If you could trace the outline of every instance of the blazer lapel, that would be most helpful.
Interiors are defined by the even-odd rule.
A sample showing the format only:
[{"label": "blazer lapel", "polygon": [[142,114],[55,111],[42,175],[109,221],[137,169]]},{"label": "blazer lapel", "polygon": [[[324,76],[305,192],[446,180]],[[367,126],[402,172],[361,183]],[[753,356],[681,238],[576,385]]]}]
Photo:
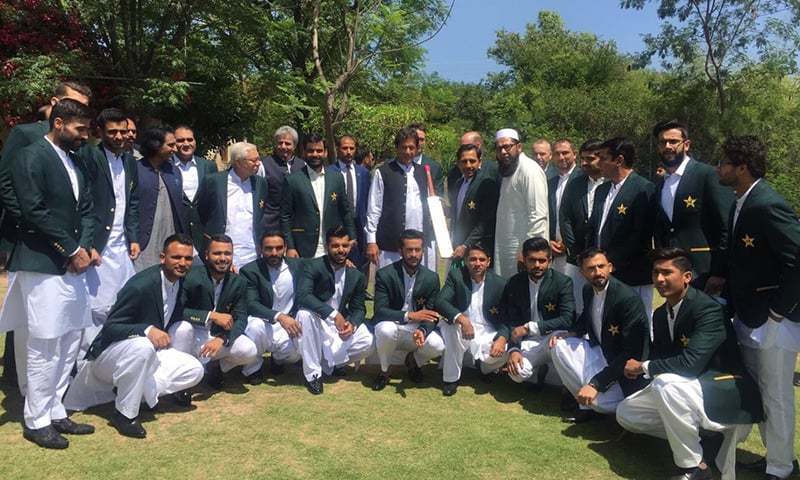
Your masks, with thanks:
[{"label": "blazer lapel", "polygon": [[[114,192],[113,178],[112,180],[110,169],[107,155],[102,143],[97,146],[100,152],[100,167],[104,174],[104,176],[108,183],[108,185],[112,192]],[[123,163],[125,159],[123,155]]]},{"label": "blazer lapel", "polygon": [[[685,210],[681,204],[687,196],[687,190],[689,190],[691,180],[690,175],[694,167],[694,160],[689,159],[676,189],[675,196],[673,200],[673,223],[682,213]],[[659,192],[659,204],[661,197]]]},{"label": "blazer lapel", "polygon": [[[318,212],[319,212],[320,207],[317,202],[316,196],[311,182],[309,168],[308,166],[303,166],[302,170],[304,177],[302,182],[306,189],[308,194],[312,200],[312,201]],[[325,189],[327,191],[327,184]]]}]

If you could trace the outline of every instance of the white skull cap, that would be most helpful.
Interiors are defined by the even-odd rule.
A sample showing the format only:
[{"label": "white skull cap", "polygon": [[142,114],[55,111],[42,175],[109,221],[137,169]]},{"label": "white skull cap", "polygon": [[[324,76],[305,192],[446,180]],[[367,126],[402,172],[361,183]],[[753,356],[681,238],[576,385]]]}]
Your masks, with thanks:
[{"label": "white skull cap", "polygon": [[508,128],[497,130],[495,140],[498,140],[502,138],[511,138],[519,142],[519,136],[518,132],[514,129]]}]

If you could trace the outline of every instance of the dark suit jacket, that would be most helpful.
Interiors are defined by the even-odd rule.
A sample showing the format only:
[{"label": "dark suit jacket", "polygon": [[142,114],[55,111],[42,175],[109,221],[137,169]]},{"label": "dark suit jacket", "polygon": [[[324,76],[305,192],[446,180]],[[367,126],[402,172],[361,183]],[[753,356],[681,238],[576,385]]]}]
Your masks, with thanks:
[{"label": "dark suit jacket", "polygon": [[651,268],[648,256],[652,246],[652,199],[654,188],[653,184],[635,172],[631,172],[613,201],[606,220],[599,245],[597,245],[597,233],[600,227],[604,203],[612,184],[608,182],[596,188],[592,215],[590,235],[591,244],[605,249],[614,267],[614,277],[631,286],[651,284]]},{"label": "dark suit jacket", "polygon": [[[558,183],[560,177],[557,173],[554,177],[548,177],[548,201],[549,237],[551,241],[556,239],[557,220],[556,203],[556,194]],[[572,181],[582,173],[579,167],[575,166],[569,176],[562,195],[562,206],[566,191]],[[563,239],[563,232],[562,234],[562,241]]]},{"label": "dark suit jacket", "polygon": [[727,216],[734,201],[734,196],[731,189],[721,186],[715,169],[709,165],[690,159],[678,184],[675,197],[672,222],[667,216],[661,204],[661,196],[664,185],[664,178],[659,178],[653,198],[655,215],[654,238],[656,247],[672,246],[686,249],[689,253],[697,276],[698,286],[703,285],[710,272],[722,272],[728,234],[727,227]]},{"label": "dark suit jacket", "polygon": [[[766,321],[770,309],[794,322],[800,321],[800,310],[797,305],[800,300],[800,225],[797,214],[787,203],[763,178],[752,188],[741,209],[735,228],[731,229],[730,244],[728,250],[728,264],[727,282],[728,294],[734,311],[749,328],[756,328]],[[735,206],[730,211],[729,226],[733,221]]]},{"label": "dark suit jacket", "polygon": [[575,333],[579,336],[588,335],[590,346],[600,345],[608,366],[594,376],[589,382],[603,393],[617,381],[626,397],[645,386],[643,379],[629,380],[623,374],[625,364],[629,358],[643,359],[646,353],[645,346],[649,335],[648,320],[642,301],[635,291],[615,278],[611,276],[607,289],[602,318],[601,339],[597,338],[592,325],[592,306],[595,296],[592,284],[585,285],[583,290],[584,308],[575,325]]},{"label": "dark suit jacket", "polygon": [[[405,324],[404,315],[407,311],[402,310],[405,298],[405,289],[402,259],[378,270],[375,277],[374,312],[372,323],[376,324],[381,321],[392,321],[399,324]],[[412,300],[411,311],[426,309],[434,310],[440,289],[438,275],[419,264],[412,292]],[[425,322],[420,322],[417,327],[427,336],[435,327],[435,323]]]},{"label": "dark suit jacket", "polygon": [[[456,316],[468,310],[472,299],[472,280],[466,267],[449,270],[444,286],[436,298],[436,311],[440,313],[448,323],[453,323]],[[502,296],[507,281],[489,269],[484,279],[482,312],[485,320],[492,324],[496,331],[495,340],[501,337],[510,339],[510,332],[507,324],[503,322],[500,315]]]},{"label": "dark suit jacket", "polygon": [[[195,155],[194,158],[197,166],[198,184],[198,189],[195,194],[195,198],[191,199],[184,195],[183,199],[187,220],[187,227],[194,244],[199,252],[200,250],[197,246],[204,244],[203,227],[198,214],[196,203],[200,193],[200,187],[207,176],[212,175],[219,172],[215,163],[204,158]],[[182,175],[180,168],[174,169]]]},{"label": "dark suit jacket", "polygon": [[139,241],[141,249],[144,250],[148,244],[152,230],[158,197],[158,175],[162,178],[166,187],[169,197],[176,234],[187,232],[184,206],[182,184],[182,180],[180,175],[169,161],[163,163],[158,172],[148,163],[146,158],[142,158],[137,163],[139,195]]},{"label": "dark suit jacket", "polygon": [[[356,189],[355,210],[353,214],[355,232],[358,243],[358,247],[351,250],[350,258],[358,267],[366,262],[365,250],[366,248],[366,235],[364,229],[366,225],[366,215],[371,181],[369,171],[361,165],[354,165],[356,180]],[[336,162],[326,168],[332,172],[341,173],[340,164]],[[343,181],[346,185],[344,178]]]},{"label": "dark suit jacket", "polygon": [[308,170],[310,167],[306,166],[301,170],[290,175],[286,179],[281,207],[281,229],[286,239],[287,249],[296,249],[302,258],[313,258],[318,243],[318,239],[321,231],[324,239],[325,232],[332,227],[341,225],[345,228],[351,239],[356,239],[352,213],[348,200],[343,178],[339,173],[324,175],[324,199],[323,217],[321,222],[319,208],[311,183]]},{"label": "dark suit jacket", "polygon": [[448,184],[448,194],[450,203],[451,233],[454,248],[461,245],[470,245],[480,241],[491,253],[494,247],[494,235],[497,207],[499,195],[499,186],[496,175],[493,176],[482,168],[475,175],[465,193],[460,215],[457,215],[457,199],[459,191],[459,182],[462,178],[461,174],[453,179],[453,183]]},{"label": "dark suit jacket", "polygon": [[97,220],[93,210],[91,192],[80,167],[80,161],[70,153],[78,181],[79,199],[75,199],[67,171],[57,153],[45,138],[25,148],[14,158],[11,172],[13,189],[17,197],[21,215],[20,226],[8,267],[9,271],[26,271],[57,275],[64,275],[71,254],[80,247],[90,250],[92,246]]},{"label": "dark suit jacket", "polygon": [[564,191],[559,212],[559,222],[566,251],[567,262],[577,265],[577,256],[593,243],[588,213],[588,199],[587,192],[589,179],[588,175],[581,173],[568,183]]},{"label": "dark suit jacket", "polygon": [[[540,282],[539,292],[537,300],[537,308],[540,315],[537,325],[541,335],[548,335],[554,331],[561,330],[569,330],[575,321],[575,304],[572,280],[568,277],[552,269],[547,270]],[[531,322],[529,279],[527,272],[521,272],[511,277],[506,285],[502,301],[501,314],[503,318],[503,323],[508,324],[509,332],[515,327]]]},{"label": "dark suit jacket", "polygon": [[[335,275],[326,254],[325,256],[307,260],[301,271],[301,277],[295,299],[299,304],[299,308],[303,308],[313,312],[323,318],[327,317],[335,310],[326,303],[335,293]],[[365,303],[366,289],[366,278],[361,272],[354,268],[346,267],[345,282],[339,306],[336,310],[344,316],[356,328],[364,322],[366,313]]]},{"label": "dark suit jacket", "polygon": [[262,157],[261,161],[263,166],[268,189],[268,197],[266,217],[266,227],[270,230],[276,230],[280,228],[280,209],[282,194],[286,176],[291,173],[301,170],[305,165],[305,161],[298,157],[294,156],[289,172],[286,162],[272,154],[271,156]]},{"label": "dark suit jacket", "polygon": [[[279,312],[273,309],[274,295],[272,282],[269,272],[269,268],[263,257],[247,264],[240,269],[240,274],[247,282],[247,313],[274,323],[274,317]],[[295,297],[292,310],[288,313],[294,317],[299,307],[297,294],[304,261],[300,259],[285,257],[284,259],[292,276]]]},{"label": "dark suit jacket", "polygon": [[224,277],[222,289],[216,307],[214,303],[214,283],[206,266],[198,266],[191,269],[185,279],[181,290],[183,311],[181,316],[183,320],[198,326],[204,326],[210,311],[231,314],[235,323],[229,332],[211,321],[210,325],[211,336],[223,338],[225,347],[232,344],[239,335],[243,334],[248,322],[247,305],[247,280],[229,271]]}]

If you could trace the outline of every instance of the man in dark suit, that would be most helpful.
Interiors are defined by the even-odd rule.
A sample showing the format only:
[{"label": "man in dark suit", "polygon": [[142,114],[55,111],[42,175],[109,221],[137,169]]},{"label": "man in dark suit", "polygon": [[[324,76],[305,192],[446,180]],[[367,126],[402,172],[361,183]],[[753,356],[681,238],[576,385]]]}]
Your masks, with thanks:
[{"label": "man in dark suit", "polygon": [[163,246],[161,262],[138,273],[128,281],[120,292],[104,326],[90,347],[85,364],[73,381],[65,399],[65,405],[72,410],[82,410],[114,400],[116,409],[111,422],[121,435],[143,439],[147,434],[137,417],[143,400],[153,409],[161,396],[174,393],[177,404],[188,406],[192,403],[188,390],[200,382],[203,376],[203,366],[195,357],[174,348],[173,339],[168,332],[172,326],[181,321],[183,310],[181,291],[185,277],[191,268],[193,257],[191,238],[183,233],[169,236]]},{"label": "man in dark suit", "polygon": [[588,282],[583,291],[585,309],[574,325],[573,331],[566,334],[552,336],[550,342],[552,362],[564,385],[577,400],[580,409],[568,420],[578,423],[591,420],[596,412],[607,414],[614,413],[619,402],[644,386],[641,379],[633,380],[626,378],[623,372],[626,362],[631,358],[642,359],[648,330],[648,319],[640,298],[634,290],[612,276],[613,266],[603,249],[589,248],[579,256],[582,271]]},{"label": "man in dark suit", "polygon": [[[238,142],[227,148],[233,165],[228,171],[208,175],[204,178],[196,199],[198,217],[203,227],[204,235],[207,239],[214,235],[225,234],[233,238],[234,250],[233,266],[237,269],[255,260],[258,256],[258,243],[265,229],[268,198],[268,190],[265,180],[256,174],[261,161],[256,146],[245,142]],[[204,252],[205,245],[195,247]]]},{"label": "man in dark suit", "polygon": [[444,197],[444,172],[441,167],[440,163],[424,153],[427,137],[427,131],[425,126],[420,123],[413,123],[408,125],[408,128],[416,131],[419,142],[417,154],[413,160],[419,166],[430,165],[432,178],[437,193],[440,197]]},{"label": "man in dark suit", "polygon": [[436,310],[445,320],[439,325],[445,345],[443,360],[443,394],[449,397],[456,393],[465,355],[469,355],[479,366],[481,373],[485,375],[497,370],[505,363],[507,357],[506,348],[510,333],[506,324],[501,321],[500,312],[502,295],[506,284],[505,280],[489,269],[490,262],[489,249],[477,242],[467,248],[465,266],[449,270],[445,284],[436,299]]},{"label": "man in dark suit", "polygon": [[722,307],[707,295],[690,286],[693,279],[690,253],[680,248],[668,247],[653,252],[653,283],[666,302],[654,312],[652,334],[647,361],[632,358],[627,361],[624,372],[627,379],[636,379],[641,376],[653,380],[648,386],[622,401],[617,408],[617,421],[627,430],[668,439],[676,465],[683,470],[681,480],[713,479],[713,475],[704,460],[699,429],[722,432],[724,441],[715,461],[724,477],[735,475],[735,457],[736,443],[747,436],[752,424],[764,418],[758,387],[745,370],[732,326],[726,318]]},{"label": "man in dark suit", "polygon": [[272,155],[263,157],[259,168],[258,175],[265,178],[268,186],[268,196],[266,220],[266,229],[275,230],[280,228],[280,208],[284,183],[286,176],[300,170],[305,166],[305,162],[294,154],[300,140],[297,131],[289,126],[280,126],[273,135],[274,146]]},{"label": "man in dark suit", "polygon": [[328,167],[329,171],[341,173],[345,184],[347,196],[353,216],[357,243],[351,251],[350,258],[359,269],[365,271],[369,264],[365,254],[366,244],[366,239],[364,227],[366,223],[367,204],[369,196],[370,179],[369,172],[365,167],[354,162],[354,156],[358,148],[358,143],[353,136],[343,135],[337,139],[337,161]]},{"label": "man in dark suit", "polygon": [[485,170],[480,147],[470,144],[460,146],[456,154],[457,166],[461,175],[453,179],[453,183],[448,183],[448,192],[451,209],[450,213],[452,242],[454,249],[452,261],[463,260],[466,253],[467,246],[480,243],[492,253],[494,246],[494,237],[495,219],[499,189],[496,177]]},{"label": "man in dark suit", "polygon": [[60,434],[85,434],[94,432],[93,426],[75,424],[68,417],[61,400],[68,386],[69,376],[77,356],[82,330],[92,324],[84,273],[98,257],[92,246],[97,221],[94,214],[89,188],[74,152],[87,140],[91,114],[86,106],[74,100],[63,99],[53,107],[50,119],[50,130],[46,136],[25,148],[11,160],[10,168],[13,188],[18,200],[20,226],[9,263],[10,279],[0,319],[0,331],[17,330],[17,342],[27,337],[24,345],[17,343],[17,363],[20,373],[26,372],[27,384],[19,384],[25,399],[23,437],[43,448],[66,449],[70,442]]},{"label": "man in dark suit", "polygon": [[600,169],[598,151],[602,141],[591,139],[583,143],[579,150],[582,172],[565,187],[559,211],[558,219],[566,259],[565,272],[573,282],[573,289],[576,305],[576,312],[579,316],[583,309],[582,291],[586,282],[577,263],[577,255],[586,249],[590,243],[590,226],[589,221],[593,212],[595,194],[597,189],[605,180]]},{"label": "man in dark suit", "polygon": [[653,184],[633,170],[636,159],[635,145],[629,140],[621,136],[603,142],[599,151],[600,160],[599,165],[604,177],[610,181],[597,188],[591,220],[591,244],[606,251],[610,262],[614,265],[614,277],[636,290],[641,298],[649,318],[652,314],[653,289],[650,276],[649,253],[652,247],[652,212],[651,205],[654,189]]},{"label": "man in dark suit", "polygon": [[558,168],[552,163],[552,147],[551,142],[544,138],[541,138],[532,143],[532,159],[541,167],[545,174],[548,181],[554,177],[558,176]]},{"label": "man in dark suit", "polygon": [[300,305],[296,296],[303,267],[303,260],[285,256],[286,248],[285,240],[281,231],[266,231],[261,238],[261,257],[243,267],[239,272],[247,281],[247,299],[248,321],[245,333],[257,346],[257,358],[241,370],[251,384],[256,385],[263,382],[262,368],[263,362],[262,354],[271,351],[270,370],[273,374],[283,373],[283,365],[294,363],[300,360],[300,354],[297,348],[297,339],[302,333],[302,327],[295,317]]},{"label": "man in dark suit", "polygon": [[401,260],[382,268],[376,273],[375,286],[374,316],[371,322],[374,326],[376,351],[380,361],[381,370],[373,383],[372,389],[377,391],[385,388],[389,381],[388,371],[395,351],[407,352],[405,360],[411,380],[419,384],[423,379],[421,367],[444,352],[444,343],[440,335],[434,330],[438,321],[438,314],[434,310],[437,297],[440,288],[438,275],[421,264],[423,247],[423,234],[415,230],[405,230],[400,236]]},{"label": "man in dark suit", "polygon": [[793,377],[797,353],[800,348],[800,259],[800,224],[794,209],[765,181],[767,155],[765,146],[754,136],[730,137],[722,146],[724,157],[717,169],[721,184],[732,187],[736,195],[736,202],[729,219],[730,238],[727,263],[727,293],[734,315],[734,324],[747,368],[756,380],[762,393],[766,420],[760,426],[767,452],[765,460],[748,466],[766,473],[768,479],[781,479],[790,476],[794,458],[795,412]]},{"label": "man in dark suit", "polygon": [[352,242],[346,230],[339,225],[330,229],[326,234],[327,255],[307,261],[303,269],[296,296],[300,309],[295,317],[301,324],[302,333],[299,338],[299,347],[303,360],[303,374],[308,392],[317,395],[323,393],[322,374],[343,374],[342,367],[350,363],[357,364],[372,352],[373,336],[364,322],[365,314],[366,277],[359,270],[347,266],[347,258]]},{"label": "man in dark suit", "polygon": [[734,200],[732,190],[720,185],[714,168],[689,157],[691,141],[688,137],[688,128],[683,124],[673,120],[657,124],[653,129],[659,155],[666,172],[665,177],[658,177],[654,198],[656,203],[655,210],[654,238],[656,247],[670,246],[683,248],[689,252],[695,269],[693,280],[695,286],[702,289],[711,275],[716,275],[709,283],[710,291],[717,295],[721,291],[724,254],[727,242],[727,217]]},{"label": "man in dark suit", "polygon": [[557,332],[565,332],[571,328],[575,318],[574,302],[571,279],[563,274],[551,268],[552,256],[549,242],[541,237],[535,237],[524,241],[522,252],[526,271],[514,275],[508,282],[503,295],[501,311],[502,320],[510,329],[512,345],[509,350],[508,369],[510,378],[519,383],[530,380],[536,370],[538,383],[542,385],[549,369],[550,357],[548,344],[550,336]]},{"label": "man in dark suit", "polygon": [[310,134],[303,139],[302,145],[306,166],[286,178],[281,206],[281,229],[286,239],[288,257],[316,258],[325,255],[325,232],[336,226],[343,226],[352,240],[356,238],[352,209],[343,178],[340,174],[326,171],[323,164],[327,154],[324,139],[318,134]]},{"label": "man in dark suit", "polygon": [[567,139],[559,139],[553,145],[555,156],[555,164],[558,174],[548,179],[548,204],[549,236],[553,257],[552,268],[563,274],[567,274],[566,259],[566,251],[562,233],[559,223],[559,212],[564,192],[569,183],[579,174],[580,170],[575,168],[576,152],[571,140]]},{"label": "man in dark suit", "polygon": [[[484,151],[484,144],[480,132],[474,131],[467,131],[461,137],[460,142],[460,146],[471,144],[474,145]],[[448,189],[448,195],[452,194],[451,185],[455,185],[458,179],[462,177],[462,174],[456,162],[447,173],[446,182]],[[482,162],[481,168],[493,178],[497,177],[497,166],[496,162],[490,161]]]}]

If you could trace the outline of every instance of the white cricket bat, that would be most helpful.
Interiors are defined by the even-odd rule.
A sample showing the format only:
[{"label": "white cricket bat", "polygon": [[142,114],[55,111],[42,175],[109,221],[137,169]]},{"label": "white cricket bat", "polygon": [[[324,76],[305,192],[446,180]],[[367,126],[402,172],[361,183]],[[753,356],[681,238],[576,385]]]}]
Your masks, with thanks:
[{"label": "white cricket bat", "polygon": [[453,253],[452,245],[441,200],[436,194],[433,184],[430,169],[430,165],[424,165],[427,176],[428,186],[428,193],[427,202],[430,215],[439,256],[442,258],[451,258]]}]

